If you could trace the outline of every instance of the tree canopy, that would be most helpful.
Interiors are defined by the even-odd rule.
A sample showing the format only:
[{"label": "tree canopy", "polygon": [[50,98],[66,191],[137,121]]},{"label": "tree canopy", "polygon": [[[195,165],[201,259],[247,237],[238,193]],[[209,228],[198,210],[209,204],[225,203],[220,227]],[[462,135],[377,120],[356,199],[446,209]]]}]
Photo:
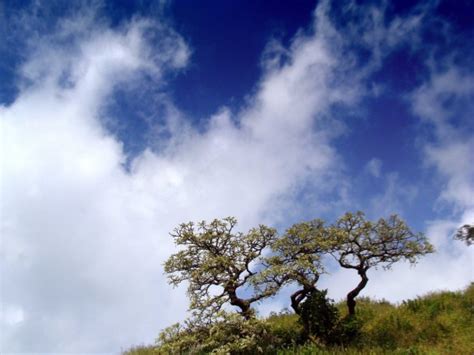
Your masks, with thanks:
[{"label": "tree canopy", "polygon": [[406,260],[413,264],[420,257],[435,250],[422,233],[414,233],[398,215],[393,215],[386,219],[381,218],[376,222],[372,222],[366,219],[363,212],[356,213],[347,213],[338,220],[329,230],[328,234],[331,240],[331,253],[337,261],[341,267],[356,270],[361,279],[358,285],[347,294],[347,303],[349,314],[354,316],[356,303],[355,299],[368,283],[367,270],[381,266],[386,269],[391,267],[391,265],[401,260]]},{"label": "tree canopy", "polygon": [[171,284],[177,285],[183,281],[189,281],[188,292],[190,299],[190,308],[199,318],[205,318],[219,311],[224,304],[228,303],[239,308],[239,313],[248,320],[253,314],[251,304],[274,294],[278,289],[269,287],[262,291],[254,290],[250,296],[244,299],[240,292],[251,287],[251,281],[258,273],[258,269],[262,256],[262,252],[276,240],[276,230],[262,225],[252,229],[246,234],[234,231],[237,221],[234,217],[229,217],[221,220],[215,219],[209,224],[204,221],[196,225],[191,222],[180,225],[172,234],[176,244],[184,248],[170,257],[165,264],[165,269]]},{"label": "tree canopy", "polygon": [[327,233],[323,220],[316,219],[311,221],[295,224],[287,230],[284,235],[276,240],[272,245],[273,255],[265,260],[267,268],[261,273],[259,279],[261,284],[275,289],[292,282],[296,282],[300,287],[291,296],[291,306],[296,313],[301,314],[300,305],[310,294],[316,290],[316,284],[324,270],[321,258],[324,252],[328,250],[329,242],[328,244]]},{"label": "tree canopy", "polygon": [[197,320],[210,319],[227,304],[237,307],[238,313],[246,319],[253,318],[254,310],[250,307],[253,303],[274,295],[283,287],[289,284],[297,284],[298,288],[290,296],[291,306],[296,313],[301,316],[301,304],[317,292],[317,283],[321,275],[326,273],[322,258],[326,255],[332,255],[341,267],[357,271],[360,280],[356,287],[349,292],[346,299],[349,316],[355,315],[356,298],[368,283],[368,270],[376,267],[390,268],[392,264],[402,260],[414,263],[422,256],[435,250],[423,234],[413,232],[402,219],[395,214],[386,219],[382,218],[375,222],[367,220],[363,212],[345,214],[332,225],[326,225],[321,218],[295,224],[279,237],[275,229],[262,225],[245,233],[234,231],[237,221],[234,217],[214,220],[210,223],[202,222],[195,224],[191,222],[182,224],[171,233],[176,243],[181,249],[166,261],[165,269],[171,284],[177,285],[184,281],[188,281],[188,293],[190,300],[190,308]]}]

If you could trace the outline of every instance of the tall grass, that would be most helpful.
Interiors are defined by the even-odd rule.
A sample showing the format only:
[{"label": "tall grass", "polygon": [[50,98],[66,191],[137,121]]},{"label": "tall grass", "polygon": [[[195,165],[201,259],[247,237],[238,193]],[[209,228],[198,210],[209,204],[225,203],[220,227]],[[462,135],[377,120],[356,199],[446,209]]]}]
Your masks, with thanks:
[{"label": "tall grass", "polygon": [[[474,283],[463,291],[457,292],[436,292],[411,300],[405,301],[398,305],[393,305],[386,301],[377,301],[366,298],[358,298],[357,309],[357,320],[360,325],[359,334],[348,346],[325,346],[316,339],[300,346],[302,329],[297,316],[293,314],[285,314],[273,315],[265,319],[269,331],[280,339],[288,346],[275,352],[279,354],[409,354],[413,355],[422,354],[474,354]],[[122,354],[126,355],[143,355],[160,354],[159,349],[153,346],[147,347],[134,347]],[[345,303],[337,304],[343,317],[345,310]]]},{"label": "tall grass", "polygon": [[[437,354],[474,354],[474,283],[461,292],[441,292],[433,293],[411,300],[405,301],[396,306],[385,301],[376,301],[364,298],[358,300],[358,307],[357,316],[361,323],[360,336],[348,347],[326,347],[316,344],[311,344],[280,351],[279,354]],[[343,310],[343,303],[337,305]]]}]

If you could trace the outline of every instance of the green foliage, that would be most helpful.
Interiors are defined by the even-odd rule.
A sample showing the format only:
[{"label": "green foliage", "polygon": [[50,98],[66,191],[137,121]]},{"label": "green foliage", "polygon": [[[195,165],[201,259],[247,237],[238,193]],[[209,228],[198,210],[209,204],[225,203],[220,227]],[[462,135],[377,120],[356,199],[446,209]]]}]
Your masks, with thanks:
[{"label": "green foliage", "polygon": [[[400,306],[395,306],[385,301],[374,301],[367,298],[360,299],[356,318],[358,323],[357,327],[360,334],[356,341],[342,346],[328,346],[318,342],[285,350],[280,350],[278,354],[407,354],[471,354],[474,347],[474,297],[474,283],[461,292],[439,292],[403,302]],[[338,307],[344,308],[344,304],[340,303]]]},{"label": "green foliage", "polygon": [[[467,296],[440,294],[410,301],[396,307],[385,301],[376,302],[360,297],[357,313],[355,299],[368,282],[367,269],[380,267],[388,268],[394,263],[404,259],[414,264],[421,255],[433,252],[433,248],[424,235],[415,233],[396,215],[373,222],[366,220],[362,212],[346,214],[331,226],[326,226],[324,221],[318,219],[293,225],[279,239],[275,229],[261,225],[245,234],[233,231],[238,221],[231,217],[210,222],[181,224],[171,235],[180,249],[165,262],[165,270],[171,284],[177,285],[184,281],[188,282],[188,292],[192,317],[183,324],[172,325],[161,332],[154,347],[138,347],[130,350],[127,355],[164,354],[272,354],[288,349],[301,353],[323,353],[331,349],[337,352],[347,346],[356,354],[361,348],[364,353],[406,350],[412,355],[431,347],[461,350],[468,349],[469,333],[459,330],[472,328],[472,289],[469,293],[471,301],[466,302]],[[343,304],[335,305],[327,296],[327,290],[319,291],[315,285],[324,271],[323,258],[326,253],[332,255],[342,267],[356,270],[360,278],[359,284],[347,294],[347,315]],[[291,295],[291,306],[296,314],[273,314],[266,319],[257,319],[251,305],[275,294],[286,284],[296,284],[300,287]],[[237,307],[238,313],[228,313],[221,311],[226,304]],[[456,315],[460,303],[464,305],[464,313],[470,317]],[[452,342],[454,338],[463,340],[453,347]],[[312,343],[301,346],[306,341]]]},{"label": "green foliage", "polygon": [[413,232],[397,215],[393,215],[386,219],[381,218],[376,222],[367,221],[363,212],[347,213],[336,222],[329,230],[328,235],[332,243],[331,252],[341,267],[356,270],[361,279],[357,286],[347,294],[347,303],[349,315],[354,316],[356,303],[355,299],[368,283],[367,271],[371,268],[376,268],[381,266],[387,270],[393,264],[401,260],[405,260],[414,263],[423,255],[434,252],[434,248],[423,234]]},{"label": "green foliage", "polygon": [[329,245],[326,231],[323,220],[313,220],[313,221],[296,224],[289,228],[282,237],[279,238],[272,244],[273,256],[267,259],[270,267],[264,272],[275,274],[289,281],[295,281],[302,285],[308,284],[314,285],[324,270],[321,260],[322,253],[328,250]]},{"label": "green foliage", "polygon": [[339,310],[334,306],[333,301],[327,298],[327,290],[315,290],[310,295],[302,304],[301,318],[305,331],[307,337],[315,337],[324,343],[328,344],[336,341],[337,334],[336,329],[339,319]]},{"label": "green foliage", "polygon": [[[379,354],[470,354],[474,348],[474,283],[461,292],[439,292],[403,302],[398,307],[385,301],[374,301],[367,298],[360,298],[356,317],[345,317],[339,322],[338,327],[344,324],[347,328],[355,327],[359,333],[356,342],[340,345],[325,344],[320,339],[314,338],[306,344],[301,344],[303,329],[297,315],[285,313],[273,314],[264,320],[254,319],[247,321],[237,314],[220,315],[212,324],[188,327],[174,326],[162,332],[156,346],[143,347],[135,347],[122,354],[127,355],[188,354],[220,353],[239,354]],[[345,303],[335,305],[341,309],[341,315],[345,310]],[[350,321],[356,324],[345,323]]]},{"label": "green foliage", "polygon": [[343,345],[352,344],[354,345],[360,342],[361,336],[361,330],[363,323],[360,317],[356,316],[347,316],[341,319],[340,319],[334,332],[336,334],[333,338],[335,343]]},{"label": "green foliage", "polygon": [[371,317],[365,320],[362,330],[364,344],[371,346],[382,346],[387,349],[407,348],[414,346],[421,348],[428,347],[439,349],[440,353],[454,353],[461,354],[468,353],[474,349],[474,342],[472,335],[474,331],[473,287],[472,285],[463,292],[443,292],[430,294],[416,299],[403,302],[399,307],[385,307],[383,310],[379,308]]},{"label": "green foliage", "polygon": [[294,318],[290,315],[274,316],[265,321],[254,318],[246,320],[236,313],[227,313],[221,312],[212,322],[205,326],[199,328],[193,327],[182,327],[178,325],[165,329],[160,335],[157,341],[158,346],[156,350],[158,354],[204,354],[208,353],[219,354],[262,354],[275,353],[278,349],[295,344],[295,339],[300,338],[301,329]]},{"label": "green foliage", "polygon": [[184,281],[189,281],[188,292],[190,299],[190,309],[194,311],[196,317],[204,318],[209,317],[221,310],[224,304],[229,303],[240,308],[240,313],[246,318],[253,317],[253,312],[250,307],[251,304],[274,294],[279,289],[270,287],[261,292],[257,292],[247,299],[240,298],[237,294],[238,290],[250,286],[252,278],[259,274],[256,270],[261,259],[261,254],[276,238],[276,230],[262,225],[252,229],[246,234],[240,233],[233,230],[237,223],[236,219],[231,216],[222,220],[217,219],[208,224],[204,221],[196,225],[193,222],[182,224],[171,234],[175,240],[175,244],[184,248],[170,257],[165,264],[165,270],[171,284],[176,285]]},{"label": "green foliage", "polygon": [[278,289],[284,285],[289,283],[296,282],[300,287],[296,292],[291,295],[291,305],[295,312],[300,314],[300,303],[307,298],[309,294],[316,290],[316,284],[320,276],[325,271],[321,261],[323,253],[328,251],[330,246],[326,228],[323,220],[317,219],[309,222],[303,222],[294,225],[287,230],[284,235],[275,241],[271,246],[273,254],[265,259],[266,267],[255,280],[255,286],[261,289],[269,288]]},{"label": "green foliage", "polygon": [[396,215],[392,215],[387,219],[381,218],[376,222],[372,222],[365,219],[364,213],[360,212],[354,213],[347,213],[342,217],[331,227],[329,235],[332,239],[334,253],[338,255],[337,259],[342,267],[367,270],[372,267],[382,266],[388,269],[392,264],[404,259],[411,263],[415,263],[419,257],[428,253],[432,253],[434,249],[425,236],[421,233],[415,233],[407,226],[405,222]]},{"label": "green foliage", "polygon": [[292,347],[302,343],[303,328],[297,315],[287,313],[273,314],[263,320],[254,318],[247,320],[237,314],[220,312],[207,326],[197,327],[189,324],[182,326],[177,324],[162,331],[157,340],[157,346],[153,351],[157,354],[205,354],[209,353],[218,354],[274,354],[280,349]]},{"label": "green foliage", "polygon": [[133,347],[126,351],[121,354],[123,355],[155,355],[157,352],[157,350],[155,346],[147,346],[141,345],[143,346],[137,346]]},{"label": "green foliage", "polygon": [[[225,303],[238,307],[241,315],[247,319],[254,316],[251,304],[276,294],[282,286],[295,282],[301,287],[291,295],[291,306],[297,314],[301,313],[300,304],[316,290],[316,284],[324,268],[321,262],[322,254],[331,253],[342,267],[356,270],[361,278],[359,284],[347,294],[348,311],[352,317],[355,313],[356,298],[368,282],[367,272],[369,268],[381,265],[386,268],[403,259],[413,263],[422,255],[433,252],[433,248],[423,234],[414,234],[396,214],[387,219],[379,219],[376,223],[366,220],[362,211],[354,214],[347,213],[331,226],[326,228],[324,221],[317,219],[296,224],[289,228],[281,238],[277,238],[276,230],[262,225],[252,229],[246,234],[233,232],[237,220],[231,216],[222,220],[216,219],[210,223],[202,222],[196,225],[192,222],[182,224],[171,234],[177,245],[184,248],[169,257],[164,266],[171,284],[176,285],[184,281],[189,281],[188,292],[190,299],[190,307],[195,317],[204,319],[221,310]],[[253,290],[253,294],[245,299],[239,296],[242,289]],[[268,247],[273,251],[267,258],[261,256]]]},{"label": "green foliage", "polygon": [[278,314],[272,313],[265,321],[269,331],[274,335],[281,347],[289,347],[298,344],[302,343],[304,341],[303,336],[304,331],[299,317],[295,314],[286,312],[283,312]]},{"label": "green foliage", "polygon": [[354,213],[347,213],[338,220],[331,230],[335,250],[338,254],[338,259],[343,267],[358,267],[362,263],[365,268],[380,266],[389,267],[394,263],[403,259],[413,263],[421,256],[434,251],[433,247],[422,233],[415,233],[407,226],[405,222],[396,215],[392,215],[387,219],[381,218],[376,222],[372,222],[365,219],[364,213],[360,212]]}]

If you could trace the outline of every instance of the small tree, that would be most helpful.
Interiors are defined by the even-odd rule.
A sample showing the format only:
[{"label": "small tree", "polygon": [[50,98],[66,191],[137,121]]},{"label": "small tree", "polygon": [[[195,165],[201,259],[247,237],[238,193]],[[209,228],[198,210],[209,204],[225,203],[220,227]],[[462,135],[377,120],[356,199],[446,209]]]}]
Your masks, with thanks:
[{"label": "small tree", "polygon": [[354,214],[348,212],[332,226],[329,233],[332,245],[332,254],[339,263],[341,267],[356,270],[361,279],[358,285],[347,294],[347,304],[349,316],[355,315],[356,298],[368,282],[367,271],[371,268],[381,266],[386,269],[390,268],[392,264],[401,260],[407,260],[411,263],[415,263],[419,257],[435,250],[422,233],[415,234],[396,214],[386,219],[379,219],[376,223],[366,220],[362,211]]},{"label": "small tree", "polygon": [[171,284],[177,285],[183,281],[189,281],[188,292],[190,299],[190,309],[200,318],[205,318],[219,311],[224,304],[228,303],[239,308],[239,313],[247,320],[255,314],[251,308],[251,304],[274,294],[278,290],[271,287],[266,288],[263,292],[254,291],[248,298],[244,298],[237,292],[250,287],[252,278],[258,274],[257,270],[263,250],[276,240],[276,230],[262,225],[252,229],[246,234],[233,232],[233,230],[237,222],[235,218],[229,217],[222,220],[217,219],[208,224],[203,221],[196,226],[192,222],[180,225],[172,234],[176,244],[185,248],[172,256],[165,262],[165,269]]},{"label": "small tree", "polygon": [[455,239],[463,241],[469,246],[473,244],[474,242],[474,225],[464,224],[466,225],[464,225],[458,229],[454,237]]},{"label": "small tree", "polygon": [[255,279],[261,288],[262,285],[271,289],[277,289],[285,284],[296,282],[300,287],[291,296],[291,306],[296,313],[301,315],[301,310],[300,305],[311,293],[316,291],[316,284],[320,276],[324,271],[321,261],[322,253],[328,250],[327,235],[323,220],[316,219],[312,221],[299,223],[294,225],[286,231],[284,235],[272,244],[273,255],[265,260],[267,268]]}]

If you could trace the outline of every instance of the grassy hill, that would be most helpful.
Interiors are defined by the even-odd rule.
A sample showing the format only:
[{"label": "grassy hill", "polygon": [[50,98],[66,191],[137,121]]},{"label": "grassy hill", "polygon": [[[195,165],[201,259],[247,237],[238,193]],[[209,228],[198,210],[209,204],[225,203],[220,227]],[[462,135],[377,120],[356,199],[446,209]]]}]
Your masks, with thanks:
[{"label": "grassy hill", "polygon": [[[345,345],[326,345],[317,338],[313,337],[303,343],[303,329],[296,315],[287,313],[272,315],[266,319],[258,320],[255,330],[260,335],[255,337],[250,328],[241,327],[243,335],[236,334],[235,324],[224,324],[219,328],[208,331],[214,337],[222,331],[222,339],[212,338],[213,347],[221,353],[229,352],[228,344],[239,342],[238,351],[230,351],[230,353],[248,354],[260,353],[273,354],[474,354],[474,283],[464,290],[457,292],[436,292],[395,305],[385,301],[379,301],[359,297],[357,305],[357,315],[354,326],[355,334]],[[124,352],[123,355],[143,355],[176,353],[163,343],[161,345],[139,346]],[[182,348],[183,353],[209,353],[212,347],[189,346]],[[340,310],[341,319],[345,317],[346,308],[344,303],[339,303],[335,306]],[[225,334],[227,326],[229,334]],[[180,338],[188,336],[181,334]]]}]

